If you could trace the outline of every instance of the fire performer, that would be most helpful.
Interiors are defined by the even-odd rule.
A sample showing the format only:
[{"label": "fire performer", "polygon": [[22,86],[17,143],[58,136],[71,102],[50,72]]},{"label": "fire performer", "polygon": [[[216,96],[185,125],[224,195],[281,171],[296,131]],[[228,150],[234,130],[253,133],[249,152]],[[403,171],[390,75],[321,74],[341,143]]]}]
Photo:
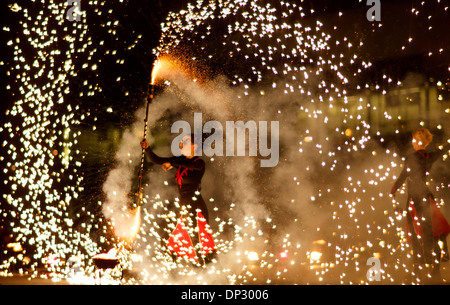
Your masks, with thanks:
[{"label": "fire performer", "polygon": [[[433,195],[427,186],[426,180],[433,163],[440,158],[446,152],[450,149],[450,144],[448,144],[441,150],[433,152],[426,152],[425,149],[432,140],[433,136],[429,130],[425,128],[421,128],[413,132],[412,137],[412,142],[415,152],[406,157],[403,169],[399,177],[395,182],[390,193],[394,197],[397,190],[407,181],[407,224],[408,238],[411,243],[415,262],[415,264],[425,262],[431,266],[432,277],[440,277],[439,266],[441,251],[438,243],[439,239],[443,240],[446,246],[446,238],[450,230],[450,226],[438,207],[437,206]],[[444,252],[448,253],[448,250],[444,248]]]},{"label": "fire performer", "polygon": [[[145,138],[141,142],[141,146],[146,152],[152,162],[162,166],[163,170],[167,171],[175,167],[177,170],[175,175],[175,179],[178,185],[180,205],[185,209],[191,218],[197,225],[198,234],[189,234],[184,228],[185,219],[178,213],[179,220],[176,228],[169,238],[168,244],[169,248],[179,256],[186,256],[196,262],[200,259],[200,263],[209,263],[216,253],[215,245],[208,224],[208,210],[205,202],[200,193],[201,181],[205,171],[205,162],[195,154],[199,146],[195,141],[194,135],[185,135],[179,145],[181,156],[176,156],[164,158],[158,156],[153,152]],[[199,255],[192,251],[196,248],[200,248]]]}]

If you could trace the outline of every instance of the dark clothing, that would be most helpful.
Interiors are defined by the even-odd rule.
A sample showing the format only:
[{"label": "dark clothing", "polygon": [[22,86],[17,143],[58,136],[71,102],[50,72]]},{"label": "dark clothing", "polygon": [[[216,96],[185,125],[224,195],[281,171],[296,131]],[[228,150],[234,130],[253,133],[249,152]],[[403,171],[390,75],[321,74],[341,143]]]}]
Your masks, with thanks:
[{"label": "dark clothing", "polygon": [[[433,236],[433,229],[432,216],[430,206],[430,202],[435,199],[426,184],[426,180],[433,163],[440,158],[446,151],[450,149],[450,143],[442,151],[428,152],[421,150],[415,152],[407,156],[401,174],[392,187],[391,194],[394,194],[403,184],[406,180],[407,186],[407,220],[412,248],[416,255],[421,254],[427,263],[434,263],[433,253],[437,248],[437,241]],[[417,225],[421,227],[421,238],[418,238],[415,228]],[[410,212],[414,207],[415,213]],[[416,219],[411,215],[417,215]]]},{"label": "dark clothing", "polygon": [[149,146],[146,150],[148,156],[153,163],[161,165],[164,163],[168,162],[175,168],[177,168],[175,179],[178,185],[180,203],[187,208],[190,214],[196,215],[195,210],[200,209],[206,220],[208,223],[208,211],[203,198],[200,193],[201,185],[201,180],[205,171],[205,163],[200,157],[194,157],[189,159],[183,156],[163,158],[156,155]]},{"label": "dark clothing", "polygon": [[192,192],[198,190],[200,186],[201,180],[205,171],[205,164],[203,160],[198,157],[196,157],[189,159],[184,156],[173,157],[165,158],[160,157],[155,154],[149,146],[146,150],[147,154],[153,163],[161,165],[168,162],[174,167],[178,167],[177,173],[175,179],[179,186],[180,194],[187,192]]},{"label": "dark clothing", "polygon": [[[188,230],[192,233],[187,232],[179,223],[173,233],[168,237],[167,246],[178,256],[193,258],[191,252],[184,249],[189,248],[191,241],[186,236],[190,236],[194,249],[197,253],[197,257],[204,263],[209,262],[216,252],[215,245],[211,233],[206,230],[209,217],[207,207],[203,198],[200,193],[201,181],[205,171],[205,162],[197,156],[190,159],[184,156],[164,158],[157,156],[149,147],[145,150],[153,163],[161,165],[167,162],[177,169],[175,175],[175,179],[178,185],[180,205],[186,208],[188,215],[182,215],[179,210],[176,217],[191,229],[197,228],[194,230]],[[186,234],[184,240],[182,236],[184,231]],[[183,241],[176,241],[181,238]],[[196,263],[199,260],[195,259]]]}]

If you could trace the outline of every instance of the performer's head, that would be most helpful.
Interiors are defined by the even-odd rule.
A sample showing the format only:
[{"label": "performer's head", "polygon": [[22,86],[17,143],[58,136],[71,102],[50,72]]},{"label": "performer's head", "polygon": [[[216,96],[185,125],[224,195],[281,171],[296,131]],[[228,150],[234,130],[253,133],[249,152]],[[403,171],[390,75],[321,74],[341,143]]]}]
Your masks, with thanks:
[{"label": "performer's head", "polygon": [[429,130],[425,128],[421,128],[416,130],[412,133],[412,144],[415,150],[424,150],[429,144],[432,140],[433,136]]},{"label": "performer's head", "polygon": [[196,141],[194,134],[190,134],[183,137],[183,138],[179,145],[180,150],[181,154],[189,158],[191,158],[195,156],[198,148],[202,146],[198,145],[199,142],[200,144],[201,140],[200,138],[199,141]]}]

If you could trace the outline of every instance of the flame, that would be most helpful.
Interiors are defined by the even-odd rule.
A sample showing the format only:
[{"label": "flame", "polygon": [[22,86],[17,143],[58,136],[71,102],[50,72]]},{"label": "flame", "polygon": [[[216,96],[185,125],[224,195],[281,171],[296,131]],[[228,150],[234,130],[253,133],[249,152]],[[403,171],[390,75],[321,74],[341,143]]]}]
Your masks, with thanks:
[{"label": "flame", "polygon": [[188,76],[193,80],[197,82],[203,80],[202,73],[207,67],[200,66],[200,64],[191,60],[180,54],[176,56],[172,55],[164,54],[157,58],[152,69],[151,78],[151,85],[155,85],[157,79],[162,78],[168,75],[168,73],[174,74],[175,73],[181,73]]},{"label": "flame", "polygon": [[130,237],[129,241],[134,241],[141,225],[141,208],[139,205],[134,211],[133,220],[130,233]]},{"label": "flame", "polygon": [[120,215],[115,215],[112,219],[112,224],[114,228],[115,234],[121,241],[131,244],[136,238],[141,224],[141,207],[139,206],[133,210],[129,210],[125,213]]},{"label": "flame", "polygon": [[151,80],[151,84],[154,85],[156,80],[156,76],[158,75],[158,72],[161,68],[162,64],[162,60],[157,60],[152,70]]},{"label": "flame", "polygon": [[174,63],[169,58],[165,57],[164,57],[156,60],[156,61],[154,64],[152,71],[151,80],[151,84],[154,85],[158,76],[160,76],[160,75],[163,71],[171,69],[172,66],[173,68]]},{"label": "flame", "polygon": [[140,227],[141,223],[141,207],[139,206],[131,212],[131,217],[132,217],[130,229],[128,236],[124,239],[130,243],[134,241],[136,237]]},{"label": "flame", "polygon": [[93,256],[94,259],[109,259],[113,260],[118,259],[117,255],[118,253],[118,249],[114,248],[112,248],[106,253],[100,253]]}]

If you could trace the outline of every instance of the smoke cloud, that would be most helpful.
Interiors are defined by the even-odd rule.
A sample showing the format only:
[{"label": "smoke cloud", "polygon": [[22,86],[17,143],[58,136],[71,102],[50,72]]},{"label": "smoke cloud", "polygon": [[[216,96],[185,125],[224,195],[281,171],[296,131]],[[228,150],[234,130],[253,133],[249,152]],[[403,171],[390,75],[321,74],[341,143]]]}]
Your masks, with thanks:
[{"label": "smoke cloud", "polygon": [[[279,121],[280,162],[275,168],[260,168],[260,157],[229,156],[206,158],[207,168],[202,183],[202,194],[208,206],[211,226],[216,235],[219,248],[219,265],[202,274],[202,280],[210,284],[233,283],[233,276],[242,272],[243,262],[235,259],[237,254],[245,255],[250,250],[265,254],[280,251],[288,238],[297,247],[307,247],[316,239],[334,240],[340,245],[329,252],[344,249],[347,240],[352,239],[352,243],[372,244],[369,240],[384,238],[385,228],[392,225],[389,215],[392,203],[386,194],[400,169],[401,162],[395,147],[385,148],[372,139],[363,141],[366,129],[353,128],[353,138],[339,132],[341,121],[329,119],[327,112],[304,111],[311,101],[302,95],[284,94],[284,89],[271,86],[250,89],[230,86],[227,78],[223,76],[207,81],[194,80],[178,70],[164,75],[166,82],[162,92],[155,97],[149,109],[150,143],[158,155],[170,157],[170,142],[176,135],[170,134],[170,125],[177,120],[189,121],[193,127],[194,112],[202,112],[203,121],[216,120],[225,125],[225,121]],[[145,271],[149,283],[166,283],[178,281],[166,273],[171,268],[165,259],[162,245],[174,226],[167,215],[176,207],[177,192],[173,182],[173,172],[166,173],[156,165],[147,170],[145,190],[146,202],[143,207],[143,223],[135,247],[145,258],[140,268]],[[136,114],[136,122],[124,132],[116,157],[118,166],[110,172],[103,189],[108,196],[103,208],[106,217],[112,219],[117,235],[126,235],[130,227],[129,194],[133,187],[132,182],[137,173],[141,150],[139,144],[143,131],[144,110],[140,109]],[[183,283],[199,283],[199,278],[186,276]],[[364,122],[354,117],[353,126],[363,126]],[[372,158],[366,158],[368,151],[372,153]],[[368,246],[369,251],[377,251]]]}]

